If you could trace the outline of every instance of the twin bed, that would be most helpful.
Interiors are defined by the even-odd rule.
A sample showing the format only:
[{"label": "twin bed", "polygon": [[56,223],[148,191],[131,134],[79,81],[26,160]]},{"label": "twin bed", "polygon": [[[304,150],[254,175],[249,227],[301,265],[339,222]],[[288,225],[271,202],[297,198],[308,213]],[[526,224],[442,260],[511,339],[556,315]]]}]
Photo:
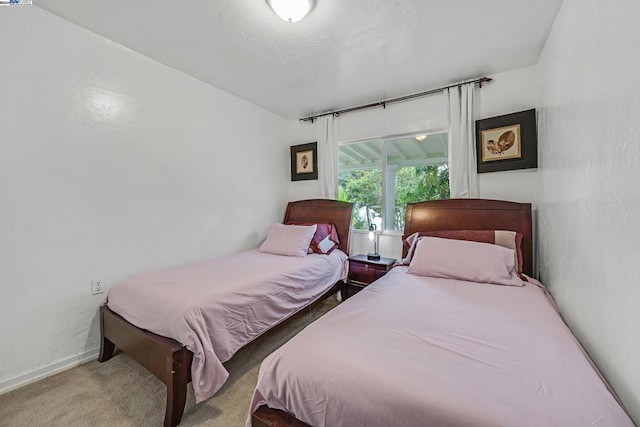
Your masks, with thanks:
[{"label": "twin bed", "polygon": [[[443,239],[431,237],[415,238],[413,261],[392,269],[389,273],[312,324],[263,361],[251,404],[247,426],[340,426],[439,425],[453,426],[544,425],[572,426],[595,425],[632,426],[631,420],[562,320],[545,288],[530,277],[532,273],[531,205],[499,201],[458,199],[409,204],[404,235],[442,231],[475,230],[474,236],[493,230],[509,230],[518,234],[519,259],[502,247],[480,262],[465,249],[446,251]],[[193,378],[196,401],[214,394],[227,377],[222,364],[240,347],[308,305],[337,291],[345,274],[343,266],[348,250],[352,205],[326,199],[289,203],[284,223],[334,223],[339,232],[340,250],[328,255],[310,255],[300,259],[250,252],[137,276],[121,286],[126,293],[109,292],[109,306],[101,308],[102,347],[100,361],[108,360],[117,345],[167,384],[167,410],[164,425],[178,425],[182,414],[187,383]],[[512,266],[509,279],[483,279],[483,266],[505,261]],[[178,286],[186,273],[201,293],[195,298],[184,294]],[[445,270],[425,274],[418,263],[437,259]],[[423,242],[434,244],[435,252],[427,253]],[[165,287],[171,290],[164,296],[155,291]],[[326,277],[313,281],[323,271],[329,271]],[[470,271],[471,279],[456,274]],[[517,264],[524,275],[514,273]]]},{"label": "twin bed", "polygon": [[141,364],[167,385],[167,400],[164,425],[174,426],[180,423],[186,399],[187,384],[192,381],[197,402],[209,399],[224,383],[229,376],[222,363],[230,359],[236,351],[270,329],[298,314],[302,314],[305,309],[342,289],[346,271],[353,204],[329,200],[308,200],[288,203],[284,224],[331,224],[337,232],[340,246],[327,255],[314,253],[303,257],[278,255],[253,250],[181,266],[135,275],[115,285],[109,292],[107,305],[101,307],[101,349],[99,361],[104,362],[111,358],[116,346]]},{"label": "twin bed", "polygon": [[[476,280],[486,272],[466,256],[469,244],[477,249],[477,243],[442,242],[437,239],[423,242],[438,249],[422,257],[417,252],[408,266],[397,266],[383,277],[312,324],[263,361],[250,407],[252,415],[247,424],[255,427],[280,426],[633,426],[621,405],[562,320],[553,301],[540,283],[526,276],[499,277],[491,282]],[[532,276],[531,209],[529,204],[481,200],[445,200],[408,205],[405,234],[467,230],[468,235],[483,235],[478,230],[510,230],[521,234],[522,269],[524,274]],[[512,254],[505,258],[512,268],[517,265]],[[504,248],[495,248],[491,256],[505,254]],[[488,257],[482,264],[495,265],[497,260]],[[417,262],[439,264],[425,267]],[[458,279],[467,272],[470,280]],[[442,253],[448,247],[461,249]]]}]

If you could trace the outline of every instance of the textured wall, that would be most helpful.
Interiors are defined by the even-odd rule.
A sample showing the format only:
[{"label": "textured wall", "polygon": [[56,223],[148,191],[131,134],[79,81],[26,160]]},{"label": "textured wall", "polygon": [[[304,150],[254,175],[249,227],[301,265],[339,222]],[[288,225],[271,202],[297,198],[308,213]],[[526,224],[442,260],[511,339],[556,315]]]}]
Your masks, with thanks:
[{"label": "textured wall", "polygon": [[612,384],[637,422],[640,422],[640,332],[640,289],[637,269],[640,253],[638,238],[640,231],[640,90],[637,79],[640,74],[640,32],[637,22],[640,11],[638,0],[620,0],[607,3],[595,0],[565,0],[557,18],[538,65],[539,81],[538,119],[539,123],[540,161],[538,194],[539,214],[540,270],[542,279],[550,288],[568,324]]},{"label": "textured wall", "polygon": [[91,279],[103,277],[107,286],[130,273],[185,262],[257,246],[272,223],[284,214],[288,175],[288,149],[284,140],[286,121],[254,105],[136,53],[35,7],[3,7],[0,14],[2,73],[0,81],[0,319],[0,390],[94,354],[99,339],[97,309],[106,295],[90,295]]}]

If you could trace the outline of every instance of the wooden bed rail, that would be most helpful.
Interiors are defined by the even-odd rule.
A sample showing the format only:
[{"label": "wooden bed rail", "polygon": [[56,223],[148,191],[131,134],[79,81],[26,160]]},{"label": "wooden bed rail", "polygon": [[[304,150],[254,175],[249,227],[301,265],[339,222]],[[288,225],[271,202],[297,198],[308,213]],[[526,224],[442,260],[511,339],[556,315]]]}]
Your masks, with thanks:
[{"label": "wooden bed rail", "polygon": [[283,411],[270,408],[267,406],[261,406],[256,409],[252,415],[252,427],[310,427],[309,425],[299,420],[293,416]]}]

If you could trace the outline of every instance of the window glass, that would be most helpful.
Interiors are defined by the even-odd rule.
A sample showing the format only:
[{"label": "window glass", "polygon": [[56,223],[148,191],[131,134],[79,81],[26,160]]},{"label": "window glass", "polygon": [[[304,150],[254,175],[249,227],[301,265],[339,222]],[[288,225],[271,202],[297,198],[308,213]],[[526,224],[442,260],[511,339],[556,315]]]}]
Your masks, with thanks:
[{"label": "window glass", "polygon": [[449,187],[449,177],[447,153],[448,149],[448,133],[440,133],[386,141],[386,186],[385,203],[386,207],[385,230],[403,230],[407,203],[431,200],[446,199],[450,198]]},{"label": "window glass", "polygon": [[353,228],[358,229],[368,229],[371,224],[375,224],[378,230],[382,230],[382,161],[382,141],[366,141],[339,146],[339,163],[338,196],[339,200],[354,202]]},{"label": "window glass", "polygon": [[354,229],[368,229],[371,224],[375,225],[377,230],[403,230],[407,203],[449,198],[449,180],[447,159],[448,147],[447,133],[420,135],[396,139],[367,141],[340,145],[339,150],[339,199],[355,203],[353,223]]}]

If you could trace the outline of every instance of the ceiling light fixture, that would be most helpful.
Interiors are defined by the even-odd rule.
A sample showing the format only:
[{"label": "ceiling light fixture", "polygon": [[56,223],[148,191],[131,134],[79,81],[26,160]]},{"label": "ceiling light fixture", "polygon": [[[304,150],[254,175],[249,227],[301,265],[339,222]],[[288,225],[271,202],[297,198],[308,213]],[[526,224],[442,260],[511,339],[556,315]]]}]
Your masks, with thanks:
[{"label": "ceiling light fixture", "polygon": [[313,6],[313,0],[267,0],[268,4],[281,19],[287,22],[291,23],[299,21],[305,17],[311,10]]},{"label": "ceiling light fixture", "polygon": [[416,140],[422,142],[420,141],[424,141],[427,137],[426,135],[420,135],[415,137]]}]

